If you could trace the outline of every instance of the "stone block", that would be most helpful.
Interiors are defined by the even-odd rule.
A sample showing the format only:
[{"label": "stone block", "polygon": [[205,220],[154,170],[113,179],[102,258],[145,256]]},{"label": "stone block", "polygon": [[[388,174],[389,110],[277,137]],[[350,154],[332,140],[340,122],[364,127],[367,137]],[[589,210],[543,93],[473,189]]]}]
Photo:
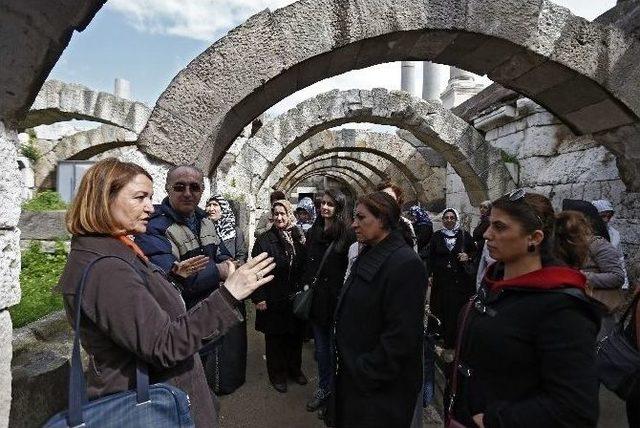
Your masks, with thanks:
[{"label": "stone block", "polygon": [[5,308],[17,304],[20,300],[21,295],[20,288],[19,277],[21,265],[20,260],[20,246],[19,242],[20,236],[20,232],[17,228],[12,230],[0,230],[0,308]]},{"label": "stone block", "polygon": [[45,211],[41,212],[23,211],[20,218],[19,227],[21,231],[21,239],[34,240],[47,240],[64,239],[69,237],[69,233],[66,229],[65,222],[65,217],[66,211]]},{"label": "stone block", "polygon": [[615,224],[616,229],[620,232],[621,242],[628,245],[638,245],[640,242],[640,219],[618,219]]},{"label": "stone block", "polygon": [[6,128],[4,123],[0,120],[0,229],[9,229],[15,227],[18,223],[20,215],[21,190],[20,179],[20,173],[18,167],[16,146],[18,141],[17,132]]},{"label": "stone block", "polygon": [[9,417],[12,400],[12,375],[11,371],[12,353],[12,321],[9,313],[7,310],[0,312],[0,426],[5,427],[9,426]]},{"label": "stone block", "polygon": [[618,173],[614,157],[603,148],[563,154],[551,158],[533,157],[520,160],[521,172],[520,179],[523,186],[550,185],[602,180],[602,181],[618,179]]},{"label": "stone block", "polygon": [[530,127],[524,130],[524,134],[523,143],[519,155],[520,158],[526,158],[536,156],[553,156],[557,151],[558,146],[563,139],[572,134],[570,130],[565,125],[548,125],[546,126],[540,126]]},{"label": "stone block", "polygon": [[10,426],[23,428],[42,426],[49,417],[67,407],[68,377],[73,339],[72,333],[63,311],[60,311],[25,327],[16,330],[13,342],[14,350],[12,369],[12,397],[10,419]]}]

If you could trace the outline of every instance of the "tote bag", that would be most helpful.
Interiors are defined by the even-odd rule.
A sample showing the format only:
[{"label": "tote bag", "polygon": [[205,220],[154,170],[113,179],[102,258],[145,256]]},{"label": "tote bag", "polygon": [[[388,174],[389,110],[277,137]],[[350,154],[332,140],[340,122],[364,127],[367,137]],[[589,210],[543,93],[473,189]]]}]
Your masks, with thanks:
[{"label": "tote bag", "polygon": [[[191,428],[195,426],[191,418],[189,398],[185,392],[168,384],[159,384],[149,385],[149,378],[146,364],[138,360],[136,372],[136,389],[110,395],[91,401],[87,400],[86,381],[83,371],[80,353],[80,336],[81,300],[88,272],[96,262],[105,258],[113,257],[122,260],[138,270],[127,261],[117,256],[101,256],[91,262],[85,269],[76,290],[74,301],[75,316],[74,321],[74,341],[69,378],[69,389],[68,410],[58,413],[46,422],[44,428],[89,427],[111,428],[132,427],[150,427],[159,428],[170,427]],[[141,274],[145,283],[147,278]]]}]

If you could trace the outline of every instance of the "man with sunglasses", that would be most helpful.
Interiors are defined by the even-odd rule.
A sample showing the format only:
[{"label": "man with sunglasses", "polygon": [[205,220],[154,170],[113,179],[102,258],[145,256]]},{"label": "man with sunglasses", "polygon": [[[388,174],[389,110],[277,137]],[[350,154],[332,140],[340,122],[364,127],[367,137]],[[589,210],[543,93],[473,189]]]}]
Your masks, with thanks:
[{"label": "man with sunglasses", "polygon": [[208,217],[205,211],[198,207],[204,188],[203,174],[196,166],[180,165],[170,169],[167,174],[165,189],[168,195],[160,205],[154,205],[155,210],[149,221],[146,233],[135,237],[135,241],[151,261],[170,275],[175,262],[198,256],[205,256],[210,259],[204,268],[183,279],[172,276],[173,281],[181,288],[187,309],[192,307],[205,298],[219,286],[228,276],[231,262],[231,257],[218,236],[213,223]]}]

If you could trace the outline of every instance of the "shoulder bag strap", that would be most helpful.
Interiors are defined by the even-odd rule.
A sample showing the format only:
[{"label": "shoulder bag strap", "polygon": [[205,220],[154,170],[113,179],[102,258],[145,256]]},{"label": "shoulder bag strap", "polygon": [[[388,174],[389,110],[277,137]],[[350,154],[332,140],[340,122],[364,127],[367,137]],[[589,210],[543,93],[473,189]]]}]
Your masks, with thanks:
[{"label": "shoulder bag strap", "polygon": [[329,255],[333,249],[335,245],[335,241],[332,241],[328,248],[326,250],[322,258],[318,268],[310,286],[310,288],[313,288],[316,284],[324,266],[327,259]]},{"label": "shoulder bag strap", "polygon": [[[76,293],[74,297],[74,338],[69,379],[68,416],[68,422],[71,427],[79,426],[83,424],[82,405],[87,402],[87,395],[86,380],[83,371],[80,350],[80,321],[82,313],[82,296],[87,278],[90,270],[97,262],[107,258],[117,258],[130,265],[134,270],[140,274],[147,288],[148,284],[146,276],[144,275],[128,261],[118,256],[107,255],[96,258],[87,265],[84,270],[81,279],[76,288]],[[142,403],[149,400],[149,382],[147,365],[137,358],[136,382],[138,403]]]},{"label": "shoulder bag strap", "polygon": [[451,381],[451,394],[447,412],[447,419],[450,419],[457,391],[457,381],[462,343],[466,328],[469,314],[474,304],[475,296],[473,296],[465,306],[463,309],[461,321],[456,341],[455,356],[453,364],[453,371]]}]

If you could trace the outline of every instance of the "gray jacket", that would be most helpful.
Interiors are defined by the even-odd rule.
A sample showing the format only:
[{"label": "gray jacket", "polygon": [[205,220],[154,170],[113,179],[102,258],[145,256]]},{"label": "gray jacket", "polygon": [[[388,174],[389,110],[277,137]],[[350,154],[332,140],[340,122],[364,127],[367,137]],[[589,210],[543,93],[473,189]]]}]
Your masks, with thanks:
[{"label": "gray jacket", "polygon": [[588,285],[595,289],[612,289],[621,288],[625,280],[625,274],[621,260],[621,254],[610,242],[601,237],[593,237],[590,242],[588,259],[583,267],[582,271],[587,278]]}]

